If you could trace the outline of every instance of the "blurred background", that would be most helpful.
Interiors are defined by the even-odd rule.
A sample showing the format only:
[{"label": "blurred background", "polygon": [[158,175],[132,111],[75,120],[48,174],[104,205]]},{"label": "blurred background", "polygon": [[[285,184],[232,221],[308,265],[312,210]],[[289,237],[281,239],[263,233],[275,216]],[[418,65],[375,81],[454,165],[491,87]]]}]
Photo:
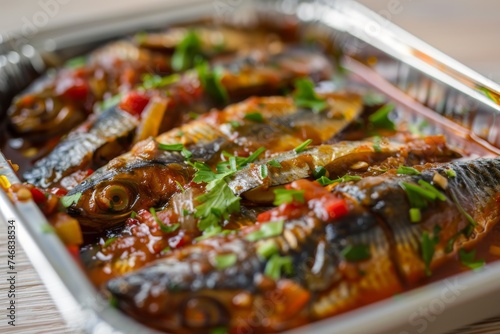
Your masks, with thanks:
[{"label": "blurred background", "polygon": [[[362,3],[423,40],[479,72],[490,79],[500,82],[500,44],[498,40],[500,29],[500,21],[498,17],[500,10],[500,1],[492,0],[358,0]],[[66,25],[111,14],[117,15],[131,10],[139,12],[145,8],[163,3],[170,0],[144,0],[138,1],[130,0],[110,1],[88,0],[1,0],[2,9],[0,13],[0,34],[5,34],[29,28],[30,23],[38,19],[42,29]],[[225,0],[213,0],[215,4]],[[45,16],[40,11],[50,14]]]}]

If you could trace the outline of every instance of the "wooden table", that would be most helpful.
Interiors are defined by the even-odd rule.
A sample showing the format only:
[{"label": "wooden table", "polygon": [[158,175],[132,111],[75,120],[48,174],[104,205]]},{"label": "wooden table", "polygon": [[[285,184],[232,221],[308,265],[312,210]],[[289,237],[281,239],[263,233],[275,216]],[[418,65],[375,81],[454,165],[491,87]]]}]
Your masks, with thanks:
[{"label": "wooden table", "polygon": [[[360,2],[385,15],[392,21],[429,43],[493,80],[500,82],[500,46],[498,42],[500,2],[493,0],[477,0],[473,2],[466,0],[386,0],[382,1],[362,0]],[[18,315],[17,327],[6,326],[6,321],[0,320],[0,333],[70,333],[61,317],[22,249],[17,249],[16,264],[19,272],[17,285]],[[100,15],[106,11],[113,11],[134,6],[144,6],[149,3],[155,3],[160,0],[144,0],[137,2],[132,0],[110,1],[88,0],[84,2],[71,1],[58,7],[56,15],[48,22],[46,26],[56,26],[89,15]],[[0,32],[22,27],[24,17],[29,18],[41,9],[38,3],[26,0],[3,0],[0,15]],[[500,333],[500,316],[458,330],[452,333],[459,334]],[[7,254],[5,224],[0,223],[0,254]],[[5,288],[4,275],[6,271],[6,261],[0,261],[0,272],[2,295]],[[0,309],[4,310],[7,306],[4,298],[0,298]]]}]

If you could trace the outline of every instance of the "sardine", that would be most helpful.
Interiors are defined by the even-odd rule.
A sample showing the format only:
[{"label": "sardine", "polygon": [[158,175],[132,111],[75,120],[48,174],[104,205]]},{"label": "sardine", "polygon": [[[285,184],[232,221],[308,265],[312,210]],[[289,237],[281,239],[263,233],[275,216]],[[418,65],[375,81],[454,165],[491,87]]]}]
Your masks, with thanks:
[{"label": "sardine", "polygon": [[[334,315],[399,293],[425,276],[427,269],[433,270],[456,255],[459,248],[468,247],[487,233],[500,217],[500,210],[497,201],[500,190],[500,158],[481,159],[415,166],[421,175],[398,175],[395,169],[379,176],[367,177],[360,181],[340,184],[330,193],[308,181],[301,180],[291,184],[292,188],[305,190],[305,203],[302,207],[303,213],[300,217],[281,220],[283,226],[279,228],[279,219],[242,230],[235,234],[210,238],[179,250],[139,270],[108,281],[107,288],[117,303],[118,307],[138,320],[159,329],[179,333],[201,333],[217,327],[225,327],[234,332],[253,330],[261,332],[275,332]],[[427,181],[440,196],[423,208],[421,221],[412,224],[409,217],[410,202],[402,186],[404,182],[419,185],[420,180]],[[325,215],[318,209],[315,194],[321,191],[318,201],[344,201],[347,211],[337,216]],[[430,237],[432,250],[430,257],[424,255],[425,239]],[[352,249],[362,249],[364,254],[352,255]],[[277,272],[269,267],[281,263]],[[451,239],[453,247],[444,252]],[[470,225],[469,233],[464,233]]]},{"label": "sardine", "polygon": [[[139,122],[132,116],[125,113],[122,109],[127,107],[120,105],[111,107],[96,119],[88,132],[77,130],[56,146],[48,156],[38,161],[33,168],[23,175],[27,182],[46,188],[55,184],[63,178],[78,170],[90,168],[95,169],[100,167],[116,156],[127,151]],[[300,49],[291,49],[276,55],[258,53],[240,57],[218,65],[222,74],[221,81],[231,99],[238,100],[253,95],[266,95],[277,93],[282,89],[290,86],[294,80],[305,75],[310,75],[320,79],[327,79],[331,74],[331,67],[325,57],[317,52]],[[198,103],[200,110],[208,110],[220,102],[210,100],[210,95],[200,87],[200,80],[196,74],[189,72],[167,88],[161,88],[138,92],[142,99],[150,102],[147,106],[163,108],[163,121],[155,120],[160,130],[165,131],[185,121],[188,113],[184,111],[195,108]],[[71,155],[69,160],[67,154],[71,147]],[[160,101],[156,103],[155,98],[158,94]],[[98,151],[107,153],[99,155]],[[118,144],[117,133],[120,139]],[[114,128],[110,128],[111,122]]]},{"label": "sardine", "polygon": [[[321,114],[315,114],[309,110],[297,107],[291,98],[283,97],[252,98],[244,102],[230,106],[222,112],[213,112],[204,116],[197,120],[152,139],[139,143],[128,153],[114,159],[107,165],[98,170],[83,182],[70,191],[69,195],[78,193],[82,194],[78,202],[69,208],[69,212],[78,217],[81,225],[100,230],[120,221],[119,217],[141,209],[163,206],[174,192],[167,192],[160,185],[171,185],[173,178],[156,178],[158,183],[152,185],[143,179],[146,172],[155,174],[161,170],[167,171],[171,163],[184,167],[186,171],[190,169],[179,152],[165,151],[159,148],[159,144],[170,144],[181,143],[192,152],[192,160],[214,164],[220,161],[220,153],[224,150],[236,155],[245,156],[263,146],[267,147],[267,155],[290,150],[299,145],[308,137],[313,138],[316,145],[327,140],[359,115],[362,109],[361,98],[355,94],[339,94],[333,93],[328,95],[329,108]],[[103,191],[109,187],[122,185],[132,180],[136,185],[134,190],[129,188],[126,205],[120,206],[120,210],[108,207],[111,199]],[[245,116],[258,112],[262,114],[263,122],[257,122]],[[96,205],[94,199],[103,199],[108,205]],[[171,169],[171,176],[179,172],[175,169]],[[179,180],[183,186],[189,179]],[[106,216],[104,220],[96,218]],[[236,128],[231,124],[238,123]]]}]

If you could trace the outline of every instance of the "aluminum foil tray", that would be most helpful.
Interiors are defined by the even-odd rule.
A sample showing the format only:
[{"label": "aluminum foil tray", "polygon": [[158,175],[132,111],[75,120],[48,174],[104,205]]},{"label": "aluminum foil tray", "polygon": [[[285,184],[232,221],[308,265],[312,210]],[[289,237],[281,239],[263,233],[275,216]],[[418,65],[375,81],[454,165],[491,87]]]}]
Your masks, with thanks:
[{"label": "aluminum foil tray", "polygon": [[[168,24],[194,20],[212,15],[221,20],[233,20],[238,23],[252,21],[255,17],[272,15],[281,19],[299,19],[304,34],[328,41],[338,55],[339,65],[348,70],[348,80],[362,81],[387,95],[398,103],[397,116],[411,122],[427,119],[430,124],[426,132],[446,134],[451,145],[468,150],[474,155],[498,155],[500,151],[500,107],[496,102],[500,101],[500,86],[436,50],[354,1],[340,0],[300,1],[296,0],[226,1],[186,0],[167,2],[155,8],[149,8],[144,11],[41,32],[33,40],[13,39],[0,43],[0,115],[2,119],[11,98],[50,66],[80,53],[85,52],[106,41],[143,29],[154,29]],[[463,273],[362,308],[294,330],[289,333],[329,334],[334,333],[428,333],[443,332],[495,315],[500,297],[500,263],[491,263],[480,271]],[[76,332],[101,333],[155,333],[113,308],[102,298],[67,252],[57,236],[43,232],[46,220],[33,202],[13,203],[0,191],[0,214],[5,221],[15,218],[17,235],[28,256],[48,289],[70,328]],[[20,182],[0,153],[0,175],[5,175],[11,183]]]}]

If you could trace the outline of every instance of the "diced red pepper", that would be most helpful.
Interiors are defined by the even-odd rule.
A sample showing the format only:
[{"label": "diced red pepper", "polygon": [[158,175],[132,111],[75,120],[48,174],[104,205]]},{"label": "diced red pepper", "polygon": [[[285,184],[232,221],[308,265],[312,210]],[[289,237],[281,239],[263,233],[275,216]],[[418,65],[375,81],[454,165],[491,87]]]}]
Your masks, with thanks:
[{"label": "diced red pepper", "polygon": [[80,253],[79,246],[75,245],[66,245],[66,248],[70,254],[77,262],[78,263],[80,263]]},{"label": "diced red pepper", "polygon": [[41,204],[45,202],[46,202],[47,198],[44,193],[40,190],[36,188],[31,188],[30,191],[33,199],[37,204]]},{"label": "diced red pepper", "polygon": [[59,197],[65,196],[68,192],[66,189],[58,187],[54,187],[49,189],[49,192]]},{"label": "diced red pepper", "polygon": [[94,172],[94,170],[92,169],[88,169],[87,172],[87,177],[93,174]]},{"label": "diced red pepper", "polygon": [[335,198],[331,198],[327,200],[326,200],[324,204],[324,207],[329,215],[331,219],[340,217],[346,215],[348,212],[348,207],[346,201],[342,199]]},{"label": "diced red pepper", "polygon": [[90,89],[88,83],[84,80],[80,78],[76,77],[66,77],[61,79],[58,83],[56,87],[56,93],[63,96],[73,100],[83,100],[87,98]]},{"label": "diced red pepper", "polygon": [[119,105],[121,109],[131,114],[136,116],[140,116],[146,106],[149,102],[150,98],[144,95],[137,92],[132,91],[127,94],[122,100]]}]

